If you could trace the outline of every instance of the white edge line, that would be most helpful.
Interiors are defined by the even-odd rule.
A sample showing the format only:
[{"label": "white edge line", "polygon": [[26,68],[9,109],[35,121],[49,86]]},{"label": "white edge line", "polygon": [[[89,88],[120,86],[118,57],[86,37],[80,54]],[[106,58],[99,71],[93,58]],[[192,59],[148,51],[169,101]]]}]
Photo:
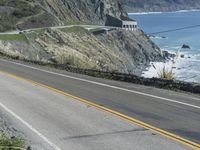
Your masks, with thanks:
[{"label": "white edge line", "polygon": [[63,150],[56,145],[50,141],[43,135],[29,124],[15,113],[4,105],[5,104],[0,103],[0,107],[1,107],[6,111],[9,113],[18,120],[31,130],[33,132],[36,134],[47,143],[53,148],[56,150]]},{"label": "white edge line", "polygon": [[14,64],[21,66],[22,66],[36,70],[43,72],[60,76],[65,77],[72,79],[81,81],[94,84],[115,89],[128,92],[140,95],[149,97],[159,99],[170,102],[179,104],[195,108],[200,109],[200,106],[198,106],[191,104],[182,102],[175,100],[162,97],[149,94],[133,90],[130,90],[128,89],[115,86],[113,86],[111,85],[98,82],[89,80],[76,77],[74,77],[67,75],[62,74],[54,72],[41,69],[34,67],[19,63],[5,60],[4,59],[0,59],[2,61]]}]

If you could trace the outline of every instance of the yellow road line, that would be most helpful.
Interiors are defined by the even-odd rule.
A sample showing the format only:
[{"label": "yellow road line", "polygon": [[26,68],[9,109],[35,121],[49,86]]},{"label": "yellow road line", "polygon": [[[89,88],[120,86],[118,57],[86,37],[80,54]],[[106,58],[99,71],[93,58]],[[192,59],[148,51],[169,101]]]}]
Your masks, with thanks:
[{"label": "yellow road line", "polygon": [[134,118],[128,116],[119,112],[113,110],[97,104],[85,99],[75,96],[57,89],[31,80],[15,75],[4,71],[0,71],[1,74],[7,75],[17,79],[25,81],[33,84],[50,90],[57,93],[65,96],[68,97],[72,98],[74,100],[78,100],[78,101],[90,106],[91,106],[109,113],[119,117],[122,118],[122,119],[137,125],[149,130],[150,130],[163,136],[180,143],[189,147],[196,150],[200,150],[200,144],[198,144],[189,140],[186,139],[174,134],[148,124]]}]

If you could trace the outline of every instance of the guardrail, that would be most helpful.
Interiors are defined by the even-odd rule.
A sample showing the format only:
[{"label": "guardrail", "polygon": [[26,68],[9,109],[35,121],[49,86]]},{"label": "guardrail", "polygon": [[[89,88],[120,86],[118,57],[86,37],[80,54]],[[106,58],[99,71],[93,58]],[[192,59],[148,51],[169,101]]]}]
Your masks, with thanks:
[{"label": "guardrail", "polygon": [[143,85],[156,87],[159,88],[169,89],[174,90],[179,90],[194,93],[200,94],[200,84],[195,83],[191,83],[182,81],[174,80],[170,80],[155,78],[146,78],[138,76],[132,74],[128,74],[116,72],[109,72],[96,70],[88,69],[74,68],[69,66],[63,65],[54,65],[55,68],[81,74],[83,74],[95,77],[103,78],[120,81]]},{"label": "guardrail", "polygon": [[[139,84],[143,85],[156,87],[158,88],[169,89],[179,91],[184,91],[193,93],[200,94],[200,84],[187,82],[176,80],[170,80],[155,78],[146,78],[138,76],[131,74],[122,73],[116,72],[110,72],[97,70],[89,69],[76,68],[71,66],[67,64],[59,64],[45,63],[37,61],[32,61],[24,59],[23,61],[34,64],[45,66],[49,66],[57,69],[64,70],[70,72],[82,74],[95,77],[109,79],[113,80],[126,82],[130,83]],[[19,57],[12,57],[5,54],[2,54],[0,51],[0,55],[1,55],[17,60],[19,60]]]}]

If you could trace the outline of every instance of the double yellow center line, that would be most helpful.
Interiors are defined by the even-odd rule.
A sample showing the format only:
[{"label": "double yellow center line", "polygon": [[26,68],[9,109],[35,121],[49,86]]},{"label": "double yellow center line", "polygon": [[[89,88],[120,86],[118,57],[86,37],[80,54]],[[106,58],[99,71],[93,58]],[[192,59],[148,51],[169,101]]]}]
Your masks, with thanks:
[{"label": "double yellow center line", "polygon": [[54,92],[71,98],[74,100],[81,102],[85,104],[96,108],[103,111],[114,115],[119,117],[124,120],[128,121],[139,126],[152,131],[170,139],[174,141],[178,142],[191,148],[196,150],[200,150],[200,144],[198,144],[174,134],[148,124],[136,119],[121,113],[103,106],[97,104],[85,99],[75,96],[52,87],[36,82],[35,81],[24,78],[10,73],[2,71],[0,71],[1,74],[7,75],[14,78],[28,82],[34,85],[36,85],[45,88]]}]

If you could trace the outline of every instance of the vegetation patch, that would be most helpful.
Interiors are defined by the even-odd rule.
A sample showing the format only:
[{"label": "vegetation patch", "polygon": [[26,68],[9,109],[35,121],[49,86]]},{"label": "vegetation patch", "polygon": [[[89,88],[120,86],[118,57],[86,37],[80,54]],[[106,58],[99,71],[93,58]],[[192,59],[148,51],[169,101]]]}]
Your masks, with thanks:
[{"label": "vegetation patch", "polygon": [[59,29],[62,31],[68,33],[83,33],[81,34],[86,33],[87,33],[87,30],[82,27],[78,26],[74,26],[72,27]]},{"label": "vegetation patch", "polygon": [[20,138],[14,137],[9,137],[3,134],[1,135],[0,136],[0,149],[3,150],[26,150],[26,145],[24,140]]},{"label": "vegetation patch", "polygon": [[175,80],[176,75],[175,74],[173,68],[175,67],[171,66],[167,66],[164,62],[162,68],[157,68],[153,63],[152,65],[155,70],[157,74],[157,77],[160,79],[171,80]]},{"label": "vegetation patch", "polygon": [[24,34],[1,34],[0,36],[0,40],[5,41],[23,41],[28,43],[28,40]]},{"label": "vegetation patch", "polygon": [[70,20],[68,21],[63,22],[66,24],[64,25],[77,25],[84,24],[79,21],[74,20]]},{"label": "vegetation patch", "polygon": [[158,73],[158,77],[162,79],[173,80],[175,79],[175,73],[173,72],[173,68],[170,69],[165,66],[163,66],[163,67]]}]

